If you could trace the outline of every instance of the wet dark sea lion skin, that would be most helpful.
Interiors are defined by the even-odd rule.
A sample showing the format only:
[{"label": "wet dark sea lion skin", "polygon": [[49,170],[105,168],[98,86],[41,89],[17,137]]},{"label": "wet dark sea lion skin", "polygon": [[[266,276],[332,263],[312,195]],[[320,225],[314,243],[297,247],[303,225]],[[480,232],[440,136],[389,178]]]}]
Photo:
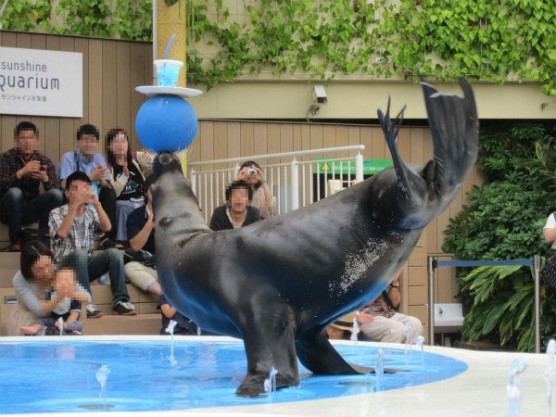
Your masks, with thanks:
[{"label": "wet dark sea lion skin", "polygon": [[342,316],[361,307],[380,294],[407,260],[425,227],[451,202],[477,157],[478,119],[471,87],[465,80],[460,80],[465,98],[437,92],[432,86],[422,83],[433,140],[434,158],[423,167],[411,167],[404,163],[397,152],[396,139],[400,115],[393,121],[379,110],[379,117],[392,157],[394,166],[352,187],[309,206],[235,230],[211,232],[204,221],[188,180],[171,164],[165,165],[163,154],[159,155],[160,175],[155,196],[157,267],[164,293],[178,310],[193,320],[204,330],[243,339],[248,363],[247,374],[236,393],[243,396],[256,396],[264,392],[263,384],[273,366],[278,370],[277,383],[279,387],[298,385],[297,358],[315,374],[348,374],[371,370],[347,363],[326,339],[324,330],[327,325]]}]

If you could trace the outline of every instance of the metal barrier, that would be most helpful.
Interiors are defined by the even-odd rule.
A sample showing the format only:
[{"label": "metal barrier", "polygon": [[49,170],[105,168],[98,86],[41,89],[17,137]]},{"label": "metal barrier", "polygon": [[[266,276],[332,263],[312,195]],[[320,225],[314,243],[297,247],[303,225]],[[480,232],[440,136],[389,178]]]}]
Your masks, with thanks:
[{"label": "metal barrier", "polygon": [[[363,181],[363,156],[361,152],[366,148],[363,144],[346,146],[270,154],[255,155],[215,160],[194,162],[189,163],[191,184],[194,192],[197,196],[205,217],[208,222],[215,207],[224,203],[224,193],[225,189],[236,175],[240,167],[239,163],[249,160],[254,160],[259,162],[273,193],[277,198],[277,215],[302,207],[322,198],[334,193],[339,188],[345,188],[357,182]],[[321,158],[303,160],[299,159],[314,155]],[[326,164],[326,169],[320,168],[324,160]],[[334,157],[342,153],[345,157]]]},{"label": "metal barrier", "polygon": [[540,255],[535,255],[529,259],[505,260],[479,261],[457,260],[444,261],[436,259],[436,256],[428,256],[427,266],[429,279],[429,292],[428,296],[429,308],[429,341],[432,346],[434,343],[434,283],[435,269],[439,267],[473,267],[486,266],[519,265],[532,267],[532,271],[534,280],[534,299],[535,335],[535,352],[540,353],[541,344],[540,341]]}]

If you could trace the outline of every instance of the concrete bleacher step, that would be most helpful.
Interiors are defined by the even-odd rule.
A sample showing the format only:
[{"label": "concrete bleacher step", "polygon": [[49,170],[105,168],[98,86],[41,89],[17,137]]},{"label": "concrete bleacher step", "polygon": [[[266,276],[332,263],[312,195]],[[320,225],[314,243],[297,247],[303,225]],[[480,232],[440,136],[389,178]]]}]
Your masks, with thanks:
[{"label": "concrete bleacher step", "polygon": [[105,315],[99,318],[93,319],[84,318],[83,322],[83,334],[88,335],[155,335],[159,334],[161,327],[161,317],[160,313],[144,313],[133,316]]},{"label": "concrete bleacher step", "polygon": [[[158,302],[158,297],[152,294],[141,291],[132,285],[127,284],[130,301],[134,304],[138,314],[134,316],[121,316],[112,313],[112,296],[110,285],[99,285],[94,282],[91,286],[93,297],[93,301],[105,315],[97,319],[87,319],[84,306],[82,318],[85,335],[142,335],[149,334],[154,335],[159,334],[161,323],[160,313],[157,308]],[[15,290],[12,285],[12,278],[19,269],[20,263],[20,252],[6,252],[0,252],[0,336],[5,336],[7,332],[7,322],[11,316],[11,312],[15,304],[16,297]],[[0,248],[8,246],[9,242],[7,229],[4,225],[0,225]]]}]

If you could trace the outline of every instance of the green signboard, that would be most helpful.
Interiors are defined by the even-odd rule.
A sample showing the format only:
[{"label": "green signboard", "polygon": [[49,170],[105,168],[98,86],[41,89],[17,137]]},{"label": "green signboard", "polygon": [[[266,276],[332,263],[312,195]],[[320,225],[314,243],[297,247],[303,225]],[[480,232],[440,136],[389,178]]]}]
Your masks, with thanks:
[{"label": "green signboard", "polygon": [[[356,165],[354,160],[345,161],[339,160],[334,160],[318,159],[316,166],[316,173],[339,174],[356,174]],[[363,175],[374,175],[386,168],[391,167],[393,164],[391,159],[369,159],[363,161]]]}]

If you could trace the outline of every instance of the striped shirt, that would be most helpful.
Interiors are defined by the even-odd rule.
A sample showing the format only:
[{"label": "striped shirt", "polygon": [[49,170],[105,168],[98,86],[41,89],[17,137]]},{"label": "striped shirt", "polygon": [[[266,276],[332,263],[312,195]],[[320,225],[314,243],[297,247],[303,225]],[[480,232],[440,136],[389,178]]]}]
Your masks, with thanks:
[{"label": "striped shirt", "polygon": [[54,255],[56,262],[59,263],[63,258],[76,250],[82,249],[92,253],[94,248],[94,242],[95,234],[99,229],[99,218],[95,209],[89,205],[85,205],[82,216],[75,218],[70,232],[66,238],[61,238],[56,234],[69,210],[69,205],[66,204],[51,211],[49,215],[49,230],[51,241],[51,249]]}]

